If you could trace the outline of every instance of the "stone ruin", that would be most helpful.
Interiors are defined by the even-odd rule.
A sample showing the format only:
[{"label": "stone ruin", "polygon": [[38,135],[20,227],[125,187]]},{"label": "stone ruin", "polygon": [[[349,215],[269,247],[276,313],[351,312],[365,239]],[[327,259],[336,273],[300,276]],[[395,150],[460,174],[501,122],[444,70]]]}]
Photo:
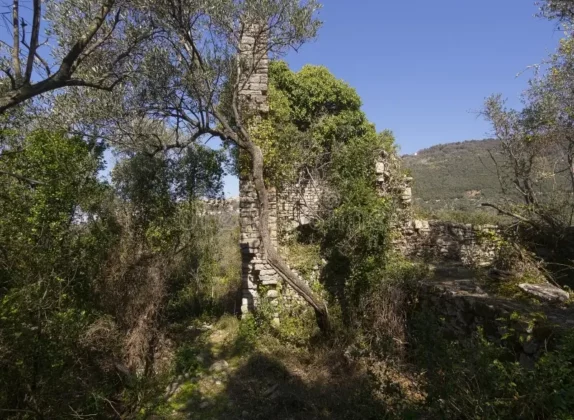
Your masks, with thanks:
[{"label": "stone ruin", "polygon": [[401,235],[396,245],[406,256],[433,261],[445,261],[458,262],[465,266],[482,267],[491,267],[496,259],[498,247],[496,242],[491,239],[500,233],[500,228],[495,225],[476,225],[434,220],[410,220],[401,227]]},{"label": "stone ruin", "polygon": [[[392,194],[400,197],[401,212],[396,226],[399,234],[394,244],[395,248],[406,256],[454,261],[467,265],[489,266],[494,262],[497,248],[486,238],[499,230],[496,226],[476,226],[437,221],[415,220],[412,216],[412,178],[392,179],[394,170],[400,163],[398,157],[382,152],[375,164],[378,192],[383,197]],[[261,246],[259,231],[259,211],[256,192],[250,175],[242,174],[239,181],[240,246],[242,257],[242,298],[241,311],[243,315],[254,310],[262,297],[268,299],[272,306],[277,306],[282,298],[284,306],[298,302],[299,296],[285,284],[273,267],[266,262]],[[289,186],[280,191],[269,190],[269,226],[272,242],[283,255],[279,237],[311,223],[316,214],[324,189],[309,180]],[[240,42],[240,62],[247,68],[256,69],[245,76],[240,70],[240,81],[242,88],[239,94],[242,111],[263,118],[269,111],[268,96],[268,60],[265,36],[258,25],[245,25]],[[279,315],[277,311],[273,317],[278,322]]]},{"label": "stone ruin", "polygon": [[[494,266],[497,255],[497,242],[492,239],[501,233],[499,227],[494,225],[474,225],[432,220],[419,220],[413,217],[411,177],[396,178],[400,164],[399,157],[382,152],[375,163],[376,184],[380,197],[392,195],[399,198],[399,210],[394,225],[397,234],[393,243],[395,250],[406,256],[438,263],[447,274],[435,269],[435,278],[421,279],[418,300],[419,309],[427,308],[443,319],[442,332],[446,337],[465,339],[480,326],[488,340],[514,348],[517,359],[523,366],[532,367],[536,359],[557,342],[557,338],[573,327],[572,310],[565,314],[561,308],[522,305],[512,300],[494,296],[483,291],[470,268]],[[262,299],[266,299],[275,310],[272,321],[279,323],[279,303],[284,307],[300,307],[303,301],[281,278],[272,266],[267,264],[261,246],[259,231],[259,210],[253,182],[248,175],[241,175],[240,180],[239,215],[240,220],[242,267],[242,298],[241,313],[244,315],[254,310]],[[325,189],[310,180],[303,180],[280,191],[269,190],[269,225],[272,242],[283,256],[281,240],[297,229],[312,223],[317,214]],[[263,118],[269,110],[267,97],[268,85],[268,60],[266,52],[257,45],[257,26],[250,26],[241,37],[241,58],[251,63],[257,63],[255,72],[244,79],[244,87],[239,94],[243,105]],[[546,321],[534,322],[515,317],[516,313],[529,313],[542,310]],[[553,287],[552,293],[561,292],[560,299],[564,300],[566,292]],[[305,281],[318,281],[318,274]],[[447,273],[454,269],[458,274]],[[537,293],[549,293],[545,289]],[[507,338],[512,331],[512,339]]]},{"label": "stone ruin", "polygon": [[[241,313],[245,314],[253,310],[260,300],[259,292],[263,286],[268,288],[266,295],[269,299],[276,299],[279,294],[277,288],[280,278],[276,271],[266,262],[261,245],[259,230],[259,208],[257,204],[257,194],[251,176],[241,172],[239,182],[240,245],[242,258],[242,298]],[[256,24],[245,24],[240,41],[240,60],[239,73],[241,89],[239,95],[242,112],[250,112],[263,117],[269,112],[268,95],[268,60],[266,40],[262,33],[261,26]],[[277,247],[277,210],[276,195],[274,191],[269,191],[269,225],[272,243]],[[245,76],[242,68],[255,69]]]}]

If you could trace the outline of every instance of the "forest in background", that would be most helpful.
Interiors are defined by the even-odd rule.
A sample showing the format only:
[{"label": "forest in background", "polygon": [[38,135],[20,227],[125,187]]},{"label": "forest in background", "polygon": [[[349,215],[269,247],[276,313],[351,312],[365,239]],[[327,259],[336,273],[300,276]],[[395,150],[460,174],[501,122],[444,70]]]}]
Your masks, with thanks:
[{"label": "forest in background", "polygon": [[405,167],[414,179],[413,186],[413,197],[417,205],[430,210],[443,208],[455,210],[472,211],[479,207],[483,200],[498,201],[502,194],[496,171],[496,167],[490,157],[489,151],[500,159],[501,155],[500,146],[497,140],[469,140],[469,141],[441,144],[419,151],[415,154],[401,156]]}]

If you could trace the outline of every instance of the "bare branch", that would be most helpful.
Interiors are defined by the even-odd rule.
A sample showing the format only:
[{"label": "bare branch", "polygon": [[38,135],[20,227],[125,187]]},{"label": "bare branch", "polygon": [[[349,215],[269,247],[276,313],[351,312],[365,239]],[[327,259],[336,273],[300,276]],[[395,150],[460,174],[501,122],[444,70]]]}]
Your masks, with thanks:
[{"label": "bare branch", "polygon": [[31,79],[33,68],[34,59],[35,59],[39,41],[40,24],[41,10],[41,0],[33,0],[33,16],[32,29],[30,41],[30,45],[28,49],[28,55],[25,75],[24,79],[25,83],[29,83]]},{"label": "bare branch", "polygon": [[60,68],[56,74],[62,77],[70,76],[71,74],[74,63],[79,57],[88,45],[105,21],[106,18],[115,2],[115,0],[105,0],[102,5],[99,13],[89,26],[87,30],[76,42],[62,61]]},{"label": "bare branch", "polygon": [[12,56],[13,68],[15,75],[16,82],[19,84],[22,76],[21,64],[20,59],[20,49],[19,20],[19,0],[13,0],[12,13],[12,25],[13,35]]},{"label": "bare branch", "polygon": [[482,203],[481,206],[486,207],[494,208],[496,210],[501,214],[508,216],[529,224],[533,226],[536,226],[536,224],[530,220],[522,216],[503,209],[496,205],[488,203]]},{"label": "bare branch", "polygon": [[[50,76],[51,72],[50,66],[48,64],[39,54],[36,49],[40,47],[40,45],[38,45],[38,46],[35,50],[34,55],[36,60],[43,66],[45,71],[46,71],[47,76]],[[23,21],[22,26],[22,37],[21,42],[24,47],[28,50],[28,58],[30,58],[30,46],[26,40],[25,26]],[[31,74],[30,76],[25,83],[29,83],[31,79]]]}]

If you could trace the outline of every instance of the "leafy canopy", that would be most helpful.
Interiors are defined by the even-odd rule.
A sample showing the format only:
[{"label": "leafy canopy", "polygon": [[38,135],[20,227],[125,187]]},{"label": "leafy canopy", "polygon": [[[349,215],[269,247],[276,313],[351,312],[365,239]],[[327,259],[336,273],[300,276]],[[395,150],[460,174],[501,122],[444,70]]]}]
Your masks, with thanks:
[{"label": "leafy canopy", "polygon": [[265,162],[266,180],[278,186],[295,182],[301,173],[316,172],[318,176],[322,176],[321,166],[330,162],[336,149],[342,145],[362,136],[376,136],[375,129],[361,110],[361,100],[355,90],[342,80],[338,79],[323,66],[306,65],[298,72],[292,72],[284,61],[272,61],[270,67],[269,105],[270,109],[269,118],[254,126],[251,133],[255,140],[263,149]]}]

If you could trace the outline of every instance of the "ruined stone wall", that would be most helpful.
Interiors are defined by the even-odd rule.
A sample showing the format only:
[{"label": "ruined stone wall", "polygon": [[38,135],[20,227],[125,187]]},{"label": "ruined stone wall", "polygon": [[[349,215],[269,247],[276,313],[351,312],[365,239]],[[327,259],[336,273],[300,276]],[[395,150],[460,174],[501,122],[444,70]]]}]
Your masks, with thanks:
[{"label": "ruined stone wall", "polygon": [[474,225],[432,220],[413,220],[404,224],[401,228],[401,238],[397,245],[406,256],[417,257],[428,260],[458,262],[466,266],[485,267],[491,266],[496,259],[498,247],[497,242],[492,239],[500,233],[500,229],[494,225]]},{"label": "ruined stone wall", "polygon": [[[400,170],[400,159],[393,154],[382,152],[375,162],[377,188],[381,197],[399,197],[399,210],[395,223],[399,236],[394,246],[408,256],[457,261],[467,265],[489,266],[495,258],[495,245],[487,238],[498,230],[495,226],[475,226],[435,221],[414,220],[412,214],[412,177],[396,177]],[[277,306],[281,299],[285,305],[295,304],[300,301],[295,292],[285,285],[276,271],[268,264],[261,246],[259,227],[260,211],[257,202],[257,195],[250,175],[245,172],[240,176],[240,190],[239,209],[241,237],[240,242],[242,257],[242,301],[241,310],[243,314],[250,312],[259,304],[262,290],[273,306]],[[261,25],[245,25],[240,44],[239,76],[242,88],[239,96],[242,113],[255,123],[269,113],[268,94],[268,63],[266,39],[262,34]],[[287,236],[299,227],[309,224],[317,215],[320,203],[326,190],[319,184],[304,180],[279,192],[269,190],[270,219],[269,225],[272,242],[285,257],[285,250],[281,250],[279,238]],[[254,69],[254,72],[245,73],[245,69]]]},{"label": "ruined stone wall", "polygon": [[[243,170],[239,182],[240,245],[242,258],[242,296],[241,313],[245,314],[252,312],[265,298],[272,307],[277,307],[281,302],[284,307],[297,305],[301,300],[294,290],[287,286],[275,269],[267,263],[261,241],[259,229],[260,213],[257,195],[252,179],[248,171]],[[252,123],[256,124],[258,119],[265,118],[269,110],[268,97],[268,64],[266,38],[260,25],[245,25],[240,44],[240,81],[242,88],[239,95],[243,115],[247,115]],[[269,212],[269,225],[271,240],[281,255],[278,237],[278,218],[282,218],[287,224],[300,223],[308,223],[309,211],[318,201],[306,185],[296,185],[280,193],[268,188]],[[279,312],[272,314],[274,321],[279,322]],[[255,71],[245,74],[242,69],[254,69]]]},{"label": "ruined stone wall", "polygon": [[283,190],[277,193],[278,217],[278,225],[280,237],[286,239],[294,231],[301,226],[309,224],[312,220],[316,218],[319,211],[320,202],[324,188],[319,184],[314,183],[310,181],[303,181],[294,185],[283,188]]},{"label": "ruined stone wall", "polygon": [[[493,225],[475,225],[433,220],[415,220],[412,209],[412,190],[411,185],[414,180],[410,177],[405,177],[399,180],[392,179],[393,174],[400,173],[398,158],[383,152],[376,162],[377,185],[381,198],[392,194],[399,197],[399,209],[395,222],[395,226],[398,236],[394,242],[394,247],[406,256],[421,258],[426,260],[452,262],[461,263],[466,266],[485,267],[491,266],[496,259],[498,247],[497,242],[492,239],[500,234],[500,227]],[[395,166],[393,171],[390,166]]]},{"label": "ruined stone wall", "polygon": [[525,366],[532,366],[535,360],[554,346],[563,333],[574,328],[574,320],[571,309],[537,305],[489,295],[477,283],[476,279],[444,279],[440,281],[432,280],[422,282],[418,297],[419,310],[427,310],[441,319],[441,333],[449,339],[466,339],[480,327],[488,340],[512,348],[518,360]]}]

